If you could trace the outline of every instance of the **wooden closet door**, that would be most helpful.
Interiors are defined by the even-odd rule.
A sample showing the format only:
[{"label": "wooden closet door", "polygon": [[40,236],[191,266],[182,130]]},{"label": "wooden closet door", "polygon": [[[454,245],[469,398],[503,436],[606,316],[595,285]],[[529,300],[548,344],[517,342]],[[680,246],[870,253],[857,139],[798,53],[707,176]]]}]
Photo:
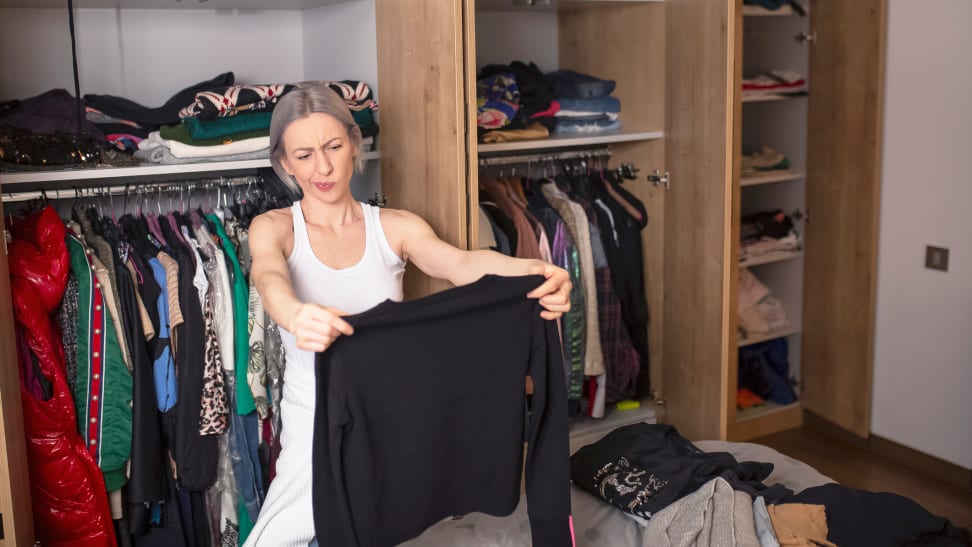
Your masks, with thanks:
[{"label": "wooden closet door", "polygon": [[[469,239],[469,196],[467,176],[467,75],[465,26],[466,4],[463,0],[376,0],[377,49],[381,132],[379,138],[382,192],[388,196],[390,207],[404,209],[417,214],[429,222],[439,237],[460,248],[467,248]],[[412,299],[447,288],[449,283],[431,279],[410,266],[405,278],[405,298]]]},{"label": "wooden closet door", "polygon": [[[20,392],[19,366],[17,361],[6,240],[0,242],[0,333],[0,514],[3,520],[3,538],[0,542],[0,546],[24,546],[33,544],[33,531],[26,447]],[[0,214],[2,214],[2,198],[0,198]]]},{"label": "wooden closet door", "polygon": [[725,438],[727,433],[728,385],[728,365],[731,349],[730,314],[736,311],[730,287],[736,268],[732,247],[733,200],[732,170],[736,2],[715,2],[707,0],[668,0],[666,4],[666,164],[671,173],[671,188],[665,198],[664,319],[664,386],[667,411],[666,419],[690,439]]},{"label": "wooden closet door", "polygon": [[806,201],[810,217],[806,227],[802,370],[804,408],[865,438],[869,433],[872,387],[872,377],[882,125],[884,58],[887,0],[813,0],[811,7],[812,29],[816,31],[816,43],[811,46],[807,188]]}]

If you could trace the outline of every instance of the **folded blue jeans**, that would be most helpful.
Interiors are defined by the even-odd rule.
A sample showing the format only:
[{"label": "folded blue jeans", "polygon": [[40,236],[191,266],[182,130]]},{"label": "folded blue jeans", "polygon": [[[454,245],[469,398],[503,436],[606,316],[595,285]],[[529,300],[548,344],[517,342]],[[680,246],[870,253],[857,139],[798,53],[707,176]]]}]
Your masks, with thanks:
[{"label": "folded blue jeans", "polygon": [[553,87],[555,97],[572,99],[595,98],[607,96],[615,89],[616,82],[612,80],[605,80],[586,74],[564,69],[545,74],[545,78],[550,82]]}]

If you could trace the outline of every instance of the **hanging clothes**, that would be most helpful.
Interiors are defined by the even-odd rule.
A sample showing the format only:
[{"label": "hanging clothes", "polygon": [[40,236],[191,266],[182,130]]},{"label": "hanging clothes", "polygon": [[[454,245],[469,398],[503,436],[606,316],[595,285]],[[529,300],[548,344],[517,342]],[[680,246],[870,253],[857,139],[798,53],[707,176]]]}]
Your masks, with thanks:
[{"label": "hanging clothes", "polygon": [[104,479],[78,431],[73,400],[64,375],[63,348],[49,315],[60,302],[68,276],[69,266],[65,228],[52,207],[46,207],[39,213],[10,226],[14,237],[8,248],[14,316],[18,331],[20,366],[34,372],[24,374],[25,379],[34,376],[44,389],[36,391],[21,383],[21,391],[36,538],[45,545],[60,546],[87,544],[116,545]]}]

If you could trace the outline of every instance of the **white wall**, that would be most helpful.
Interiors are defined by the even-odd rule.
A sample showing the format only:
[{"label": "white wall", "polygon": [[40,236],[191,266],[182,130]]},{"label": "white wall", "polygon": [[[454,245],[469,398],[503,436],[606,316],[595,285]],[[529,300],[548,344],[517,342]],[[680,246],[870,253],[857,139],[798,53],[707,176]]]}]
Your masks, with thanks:
[{"label": "white wall", "polygon": [[[878,271],[872,433],[972,469],[972,247],[972,62],[968,61],[972,46],[968,25],[972,18],[972,3],[967,0],[891,0],[889,12]],[[950,248],[949,272],[945,273],[923,268],[925,244]]]},{"label": "white wall", "polygon": [[345,2],[307,10],[302,14],[303,30],[303,53],[305,78],[316,80],[357,80],[368,83],[377,97],[377,40],[375,22],[375,0]]},{"label": "white wall", "polygon": [[[371,88],[375,97],[380,100],[377,67],[377,36],[375,22],[375,0],[355,0],[306,10],[302,13],[304,76],[305,80],[356,80],[366,82]],[[364,201],[381,192],[380,177],[380,161],[370,161],[365,164],[363,171],[353,178],[352,193],[356,199]],[[380,126],[380,109],[377,118]]]},{"label": "white wall", "polygon": [[[151,107],[158,106],[179,90],[227,71],[234,71],[238,83],[270,83],[300,80],[304,77],[303,29],[300,10],[221,10],[77,9],[75,17],[81,92],[118,95]],[[53,88],[63,88],[74,94],[70,40],[67,10],[1,8],[0,16],[0,100],[29,97]]]}]

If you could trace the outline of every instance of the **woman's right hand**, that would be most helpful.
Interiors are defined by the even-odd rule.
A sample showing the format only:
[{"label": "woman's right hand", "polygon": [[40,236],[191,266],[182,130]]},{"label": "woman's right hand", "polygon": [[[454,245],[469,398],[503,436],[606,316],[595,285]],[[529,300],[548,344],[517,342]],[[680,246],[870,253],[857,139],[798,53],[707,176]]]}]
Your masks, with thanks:
[{"label": "woman's right hand", "polygon": [[313,303],[301,303],[287,328],[296,338],[297,347],[304,350],[318,352],[324,351],[342,334],[349,335],[353,334],[353,327],[345,321],[341,317],[347,314],[338,310]]}]

